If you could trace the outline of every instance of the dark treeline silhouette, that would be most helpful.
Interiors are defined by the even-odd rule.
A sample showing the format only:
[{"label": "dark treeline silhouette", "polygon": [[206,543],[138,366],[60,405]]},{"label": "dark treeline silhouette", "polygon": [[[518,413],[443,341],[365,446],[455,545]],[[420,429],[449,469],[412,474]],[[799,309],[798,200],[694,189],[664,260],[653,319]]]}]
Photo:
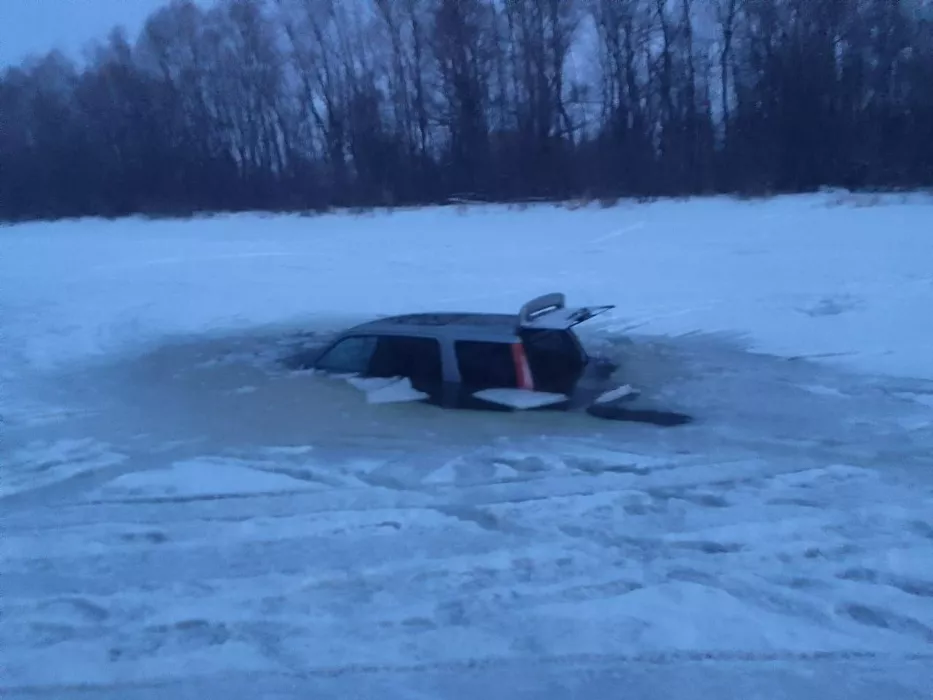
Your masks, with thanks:
[{"label": "dark treeline silhouette", "polygon": [[177,0],[153,15],[135,41],[117,29],[79,65],[54,52],[5,71],[0,84],[0,219],[13,220],[83,215],[178,214],[209,210],[314,209],[442,202],[462,196],[496,201],[741,192],[752,194],[809,190],[822,186],[865,188],[933,185],[933,22],[919,0],[224,0],[207,11],[185,0]]}]

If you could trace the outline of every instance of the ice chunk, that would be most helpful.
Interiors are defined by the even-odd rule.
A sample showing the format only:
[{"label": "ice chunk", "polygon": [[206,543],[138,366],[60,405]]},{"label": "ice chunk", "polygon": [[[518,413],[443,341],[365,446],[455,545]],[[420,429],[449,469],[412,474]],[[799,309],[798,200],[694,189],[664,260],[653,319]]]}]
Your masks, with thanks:
[{"label": "ice chunk", "polygon": [[288,492],[309,489],[308,483],[282,474],[273,473],[253,468],[248,460],[217,457],[205,457],[175,462],[168,468],[134,472],[122,475],[109,482],[102,490],[103,496],[115,496],[156,497],[161,496],[188,497],[250,494],[255,493]]},{"label": "ice chunk", "polygon": [[630,385],[626,384],[603,393],[596,399],[594,403],[599,404],[607,403],[625,398],[634,398],[638,396],[640,392]]},{"label": "ice chunk", "polygon": [[370,377],[359,377],[355,376],[347,378],[348,383],[366,393],[367,402],[373,404],[392,403],[418,401],[428,398],[428,394],[418,391],[413,387],[409,378],[405,377],[392,377],[388,378]]},{"label": "ice chunk", "polygon": [[474,397],[484,400],[518,409],[525,409],[536,408],[568,401],[569,397],[563,394],[540,392],[515,388],[498,388],[482,390],[473,394]]}]

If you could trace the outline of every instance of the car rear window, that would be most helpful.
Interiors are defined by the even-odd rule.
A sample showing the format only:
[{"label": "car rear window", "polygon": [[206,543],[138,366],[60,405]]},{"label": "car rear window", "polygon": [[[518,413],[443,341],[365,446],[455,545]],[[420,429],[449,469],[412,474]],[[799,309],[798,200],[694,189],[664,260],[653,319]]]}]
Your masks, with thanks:
[{"label": "car rear window", "polygon": [[471,341],[457,341],[454,345],[462,384],[472,389],[479,390],[490,388],[514,388],[518,384],[516,368],[513,358],[511,344],[503,342]]},{"label": "car rear window", "polygon": [[578,341],[571,331],[563,330],[544,330],[530,329],[522,332],[522,340],[536,388],[543,391],[551,391],[559,393],[571,393],[585,365],[585,356]]}]

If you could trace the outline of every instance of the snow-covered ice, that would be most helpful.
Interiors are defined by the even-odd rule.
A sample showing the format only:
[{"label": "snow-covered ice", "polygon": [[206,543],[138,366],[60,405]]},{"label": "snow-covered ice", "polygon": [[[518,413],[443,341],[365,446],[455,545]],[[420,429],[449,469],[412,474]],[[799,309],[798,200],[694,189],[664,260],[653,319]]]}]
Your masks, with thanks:
[{"label": "snow-covered ice", "polygon": [[[186,221],[92,220],[0,228],[0,291],[3,440],[0,446],[0,694],[5,698],[107,699],[168,698],[598,698],[930,698],[933,679],[933,322],[933,202],[921,196],[875,197],[870,208],[842,204],[831,194],[753,202],[713,199],[577,209],[480,207],[312,217],[224,216]],[[529,298],[552,291],[566,292],[569,304],[617,304],[580,329],[587,343],[622,366],[617,377],[651,403],[696,415],[698,422],[672,430],[564,414],[448,412],[405,400],[411,386],[332,380],[301,370],[301,360],[334,331],[375,315],[432,310],[516,311]]]}]

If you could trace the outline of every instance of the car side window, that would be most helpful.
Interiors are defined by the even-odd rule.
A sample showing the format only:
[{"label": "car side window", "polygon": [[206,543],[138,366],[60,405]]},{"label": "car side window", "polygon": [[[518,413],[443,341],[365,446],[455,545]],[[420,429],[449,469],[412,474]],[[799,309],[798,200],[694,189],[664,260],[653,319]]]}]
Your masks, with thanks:
[{"label": "car side window", "polygon": [[337,343],[317,361],[315,368],[331,372],[364,374],[368,372],[377,344],[377,338],[373,336],[352,336],[342,340]]},{"label": "car side window", "polygon": [[471,389],[479,390],[491,388],[514,388],[519,384],[511,344],[505,342],[457,341],[454,345],[462,384]]},{"label": "car side window", "polygon": [[402,376],[411,379],[413,386],[420,390],[427,390],[439,386],[443,381],[443,369],[440,343],[434,338],[386,335],[380,336],[370,366],[370,375],[380,377],[389,377]]}]

